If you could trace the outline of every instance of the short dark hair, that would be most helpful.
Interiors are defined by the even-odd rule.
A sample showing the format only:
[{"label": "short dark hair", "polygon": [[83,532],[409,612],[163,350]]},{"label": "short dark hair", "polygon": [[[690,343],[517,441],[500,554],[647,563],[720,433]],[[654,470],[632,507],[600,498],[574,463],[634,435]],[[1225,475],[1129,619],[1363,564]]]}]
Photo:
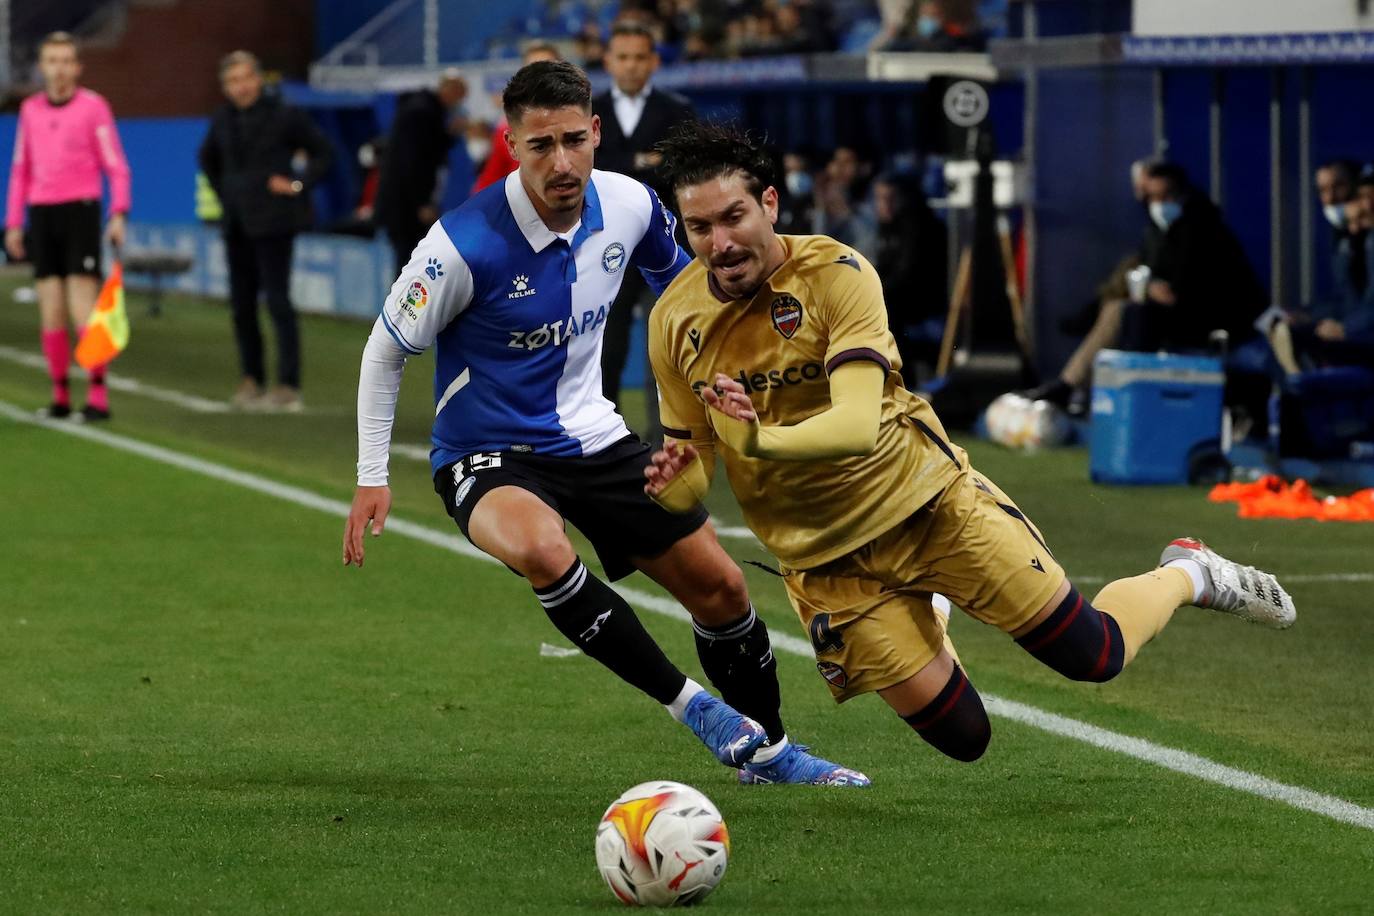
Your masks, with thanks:
[{"label": "short dark hair", "polygon": [[524,111],[530,109],[554,109],[566,107],[577,107],[589,112],[591,108],[591,85],[585,73],[573,63],[561,61],[537,61],[522,67],[506,85],[503,95],[503,108],[509,122],[518,122]]},{"label": "short dark hair", "polygon": [[760,200],[765,189],[776,184],[776,168],[773,157],[761,139],[755,139],[734,125],[703,121],[689,121],[681,124],[655,147],[664,157],[658,172],[674,194],[681,188],[717,178],[738,174],[752,195]]},{"label": "short dark hair", "polygon": [[1356,184],[1359,187],[1367,187],[1374,186],[1374,164],[1367,164],[1360,169]]},{"label": "short dark hair", "polygon": [[1353,186],[1360,171],[1360,165],[1353,160],[1346,158],[1337,158],[1325,161],[1318,165],[1316,171],[1331,170],[1337,172],[1339,177]]},{"label": "short dark hair", "polygon": [[653,31],[644,23],[636,18],[618,20],[611,29],[610,40],[620,36],[638,37],[646,39],[652,48],[656,48],[657,42]]},{"label": "short dark hair", "polygon": [[1186,169],[1176,163],[1170,162],[1155,162],[1147,167],[1146,171],[1147,177],[1164,180],[1169,183],[1171,190],[1180,193],[1189,192],[1192,188],[1192,184]]}]

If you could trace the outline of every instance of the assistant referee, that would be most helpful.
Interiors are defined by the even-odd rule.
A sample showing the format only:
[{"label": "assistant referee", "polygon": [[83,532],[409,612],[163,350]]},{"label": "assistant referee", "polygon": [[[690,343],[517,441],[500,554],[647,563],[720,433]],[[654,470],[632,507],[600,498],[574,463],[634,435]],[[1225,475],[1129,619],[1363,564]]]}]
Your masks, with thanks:
[{"label": "assistant referee", "polygon": [[[8,189],[5,246],[12,260],[32,259],[40,310],[42,347],[52,383],[52,403],[40,413],[55,419],[72,415],[68,373],[73,348],[68,320],[79,330],[85,323],[97,299],[101,274],[101,175],[109,182],[111,212],[104,236],[116,247],[124,244],[126,215],[131,205],[130,171],[122,151],[111,109],[103,96],[78,86],[81,68],[75,39],[64,31],[46,35],[39,47],[39,66],[44,89],[22,102]],[[104,365],[90,369],[87,402],[76,418],[91,421],[109,419],[110,413]],[[26,208],[28,220],[27,242],[24,229]]]}]

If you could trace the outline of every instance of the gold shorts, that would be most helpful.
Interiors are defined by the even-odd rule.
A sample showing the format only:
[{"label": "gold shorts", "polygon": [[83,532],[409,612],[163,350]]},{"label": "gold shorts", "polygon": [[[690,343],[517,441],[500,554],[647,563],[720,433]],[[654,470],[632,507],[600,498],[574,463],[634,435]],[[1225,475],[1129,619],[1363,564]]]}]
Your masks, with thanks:
[{"label": "gold shorts", "polygon": [[920,511],[850,554],[809,570],[786,570],[785,582],[790,600],[810,638],[820,671],[837,702],[903,682],[933,660],[946,640],[947,619],[932,604],[931,593],[939,593],[977,619],[1010,633],[1026,623],[1051,599],[1065,577],[1037,529],[999,488],[977,473],[967,469]]}]

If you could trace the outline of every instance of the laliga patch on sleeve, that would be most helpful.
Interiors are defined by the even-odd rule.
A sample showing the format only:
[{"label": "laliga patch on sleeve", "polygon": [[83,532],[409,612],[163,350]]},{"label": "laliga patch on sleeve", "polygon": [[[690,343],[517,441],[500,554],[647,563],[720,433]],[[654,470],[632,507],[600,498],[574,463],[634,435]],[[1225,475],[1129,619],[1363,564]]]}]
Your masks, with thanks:
[{"label": "laliga patch on sleeve", "polygon": [[423,278],[417,277],[412,279],[398,301],[398,309],[412,323],[417,322],[421,311],[425,308],[430,298],[430,289]]}]

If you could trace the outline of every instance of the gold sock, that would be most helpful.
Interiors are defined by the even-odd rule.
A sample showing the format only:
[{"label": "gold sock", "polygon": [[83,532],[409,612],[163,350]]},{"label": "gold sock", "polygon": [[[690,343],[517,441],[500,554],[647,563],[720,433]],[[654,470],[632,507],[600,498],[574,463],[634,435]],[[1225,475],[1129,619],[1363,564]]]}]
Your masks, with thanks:
[{"label": "gold sock", "polygon": [[1169,621],[1177,608],[1191,602],[1193,598],[1193,582],[1187,571],[1172,567],[1162,567],[1135,577],[1113,581],[1105,586],[1092,601],[1093,606],[1114,619],[1122,633],[1125,649],[1123,665],[1129,664],[1141,647],[1160,632]]}]

